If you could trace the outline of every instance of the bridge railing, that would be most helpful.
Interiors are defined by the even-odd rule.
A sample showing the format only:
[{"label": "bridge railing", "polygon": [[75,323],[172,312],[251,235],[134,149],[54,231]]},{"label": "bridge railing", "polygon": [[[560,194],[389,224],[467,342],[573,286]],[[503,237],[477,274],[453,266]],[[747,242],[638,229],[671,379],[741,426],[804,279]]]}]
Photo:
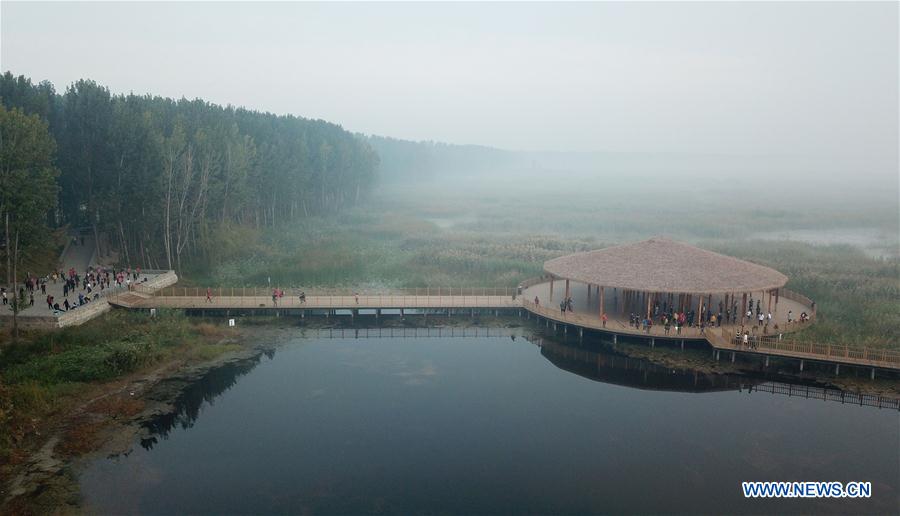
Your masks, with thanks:
[{"label": "bridge railing", "polygon": [[[342,288],[282,288],[284,298],[299,296],[302,291],[307,298],[316,297],[353,297],[357,295],[361,298],[384,297],[508,297],[512,299],[517,289],[513,287],[422,287],[418,288],[366,289],[357,290]],[[214,287],[209,289],[212,297],[271,297],[276,288],[260,287]],[[161,297],[206,297],[208,288],[200,287],[190,287],[168,286],[161,289],[153,291],[153,295]]]},{"label": "bridge railing", "polygon": [[[832,359],[850,359],[882,364],[886,367],[895,368],[900,368],[900,352],[884,349],[851,346],[838,344],[829,344],[799,341],[792,338],[785,338],[778,336],[748,336],[748,345],[755,350],[761,349],[776,352],[815,355]],[[743,337],[736,334],[726,335],[723,329],[723,335],[731,345],[737,348],[744,347]]]},{"label": "bridge railing", "polygon": [[[348,289],[294,288],[284,290],[283,295],[273,298],[274,289],[255,287],[224,287],[210,288],[207,299],[207,288],[169,286],[156,290],[148,290],[143,293],[154,296],[153,305],[161,307],[168,306],[186,308],[253,308],[264,307],[326,309],[371,308],[456,308],[461,307],[482,308],[521,307],[515,295],[517,289],[510,287],[426,287],[402,289],[364,290],[356,291]],[[306,296],[300,299],[301,292]]]}]

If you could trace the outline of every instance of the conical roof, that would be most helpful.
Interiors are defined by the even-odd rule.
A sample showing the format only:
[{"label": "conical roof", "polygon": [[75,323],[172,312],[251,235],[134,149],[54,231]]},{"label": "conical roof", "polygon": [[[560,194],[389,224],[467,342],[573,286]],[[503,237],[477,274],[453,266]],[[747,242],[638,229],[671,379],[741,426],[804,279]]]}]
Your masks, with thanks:
[{"label": "conical roof", "polygon": [[655,237],[645,241],[559,257],[545,262],[543,270],[557,277],[608,287],[654,292],[689,293],[715,293],[760,291],[783,287],[789,278],[774,269],[664,238]]}]

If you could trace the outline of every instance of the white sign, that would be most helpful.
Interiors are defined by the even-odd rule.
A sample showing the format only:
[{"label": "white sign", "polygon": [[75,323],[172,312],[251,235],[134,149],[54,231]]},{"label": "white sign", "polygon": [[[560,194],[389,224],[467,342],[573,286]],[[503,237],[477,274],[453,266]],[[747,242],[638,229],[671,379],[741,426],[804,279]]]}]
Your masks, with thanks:
[{"label": "white sign", "polygon": [[229,319],[228,323],[230,328],[235,326],[235,319]]},{"label": "white sign", "polygon": [[157,312],[157,309],[155,308],[151,308],[150,311],[150,315],[151,317],[155,317]]}]

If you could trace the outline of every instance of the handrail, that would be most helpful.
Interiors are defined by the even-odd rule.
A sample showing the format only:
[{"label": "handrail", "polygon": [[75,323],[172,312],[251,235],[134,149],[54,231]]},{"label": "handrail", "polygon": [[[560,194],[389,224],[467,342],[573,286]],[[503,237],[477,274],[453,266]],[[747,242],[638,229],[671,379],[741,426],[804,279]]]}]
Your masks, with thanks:
[{"label": "handrail", "polygon": [[[900,352],[890,350],[865,347],[859,347],[837,344],[827,344],[799,341],[795,339],[787,339],[776,336],[748,336],[748,343],[751,349],[759,349],[815,355],[826,357],[860,360],[890,364],[894,367],[900,366]],[[744,347],[742,336],[734,335],[728,336],[723,332],[723,336],[732,347],[740,348]]]}]

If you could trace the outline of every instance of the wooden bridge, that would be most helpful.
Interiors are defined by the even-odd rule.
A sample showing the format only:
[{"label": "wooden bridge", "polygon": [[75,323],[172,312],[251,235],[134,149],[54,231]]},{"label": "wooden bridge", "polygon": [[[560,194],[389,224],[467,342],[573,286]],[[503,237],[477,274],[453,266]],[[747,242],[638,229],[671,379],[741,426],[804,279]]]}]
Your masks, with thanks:
[{"label": "wooden bridge", "polygon": [[273,299],[270,289],[250,288],[212,288],[208,299],[206,289],[178,287],[145,290],[139,286],[130,291],[109,296],[109,304],[130,309],[170,308],[228,315],[271,313],[304,317],[308,314],[336,315],[343,313],[354,316],[370,314],[380,316],[383,310],[399,312],[402,317],[408,310],[428,314],[462,314],[488,311],[509,313],[542,319],[546,326],[576,332],[581,336],[585,330],[610,336],[615,343],[620,335],[644,339],[654,346],[657,340],[683,345],[685,341],[706,341],[713,349],[717,360],[725,351],[733,361],[738,353],[764,356],[767,364],[770,357],[799,359],[801,371],[807,361],[835,364],[837,374],[841,365],[871,368],[873,378],[875,369],[900,371],[900,353],[895,351],[857,347],[800,342],[790,337],[790,331],[802,328],[800,323],[777,335],[751,337],[751,346],[745,346],[736,335],[741,326],[727,325],[702,331],[696,327],[683,327],[676,333],[673,328],[668,334],[658,325],[647,331],[630,326],[627,320],[613,314],[605,323],[595,314],[565,311],[534,303],[512,288],[417,288],[374,293],[364,292],[358,294],[344,290],[311,290],[302,300],[296,292]]}]

